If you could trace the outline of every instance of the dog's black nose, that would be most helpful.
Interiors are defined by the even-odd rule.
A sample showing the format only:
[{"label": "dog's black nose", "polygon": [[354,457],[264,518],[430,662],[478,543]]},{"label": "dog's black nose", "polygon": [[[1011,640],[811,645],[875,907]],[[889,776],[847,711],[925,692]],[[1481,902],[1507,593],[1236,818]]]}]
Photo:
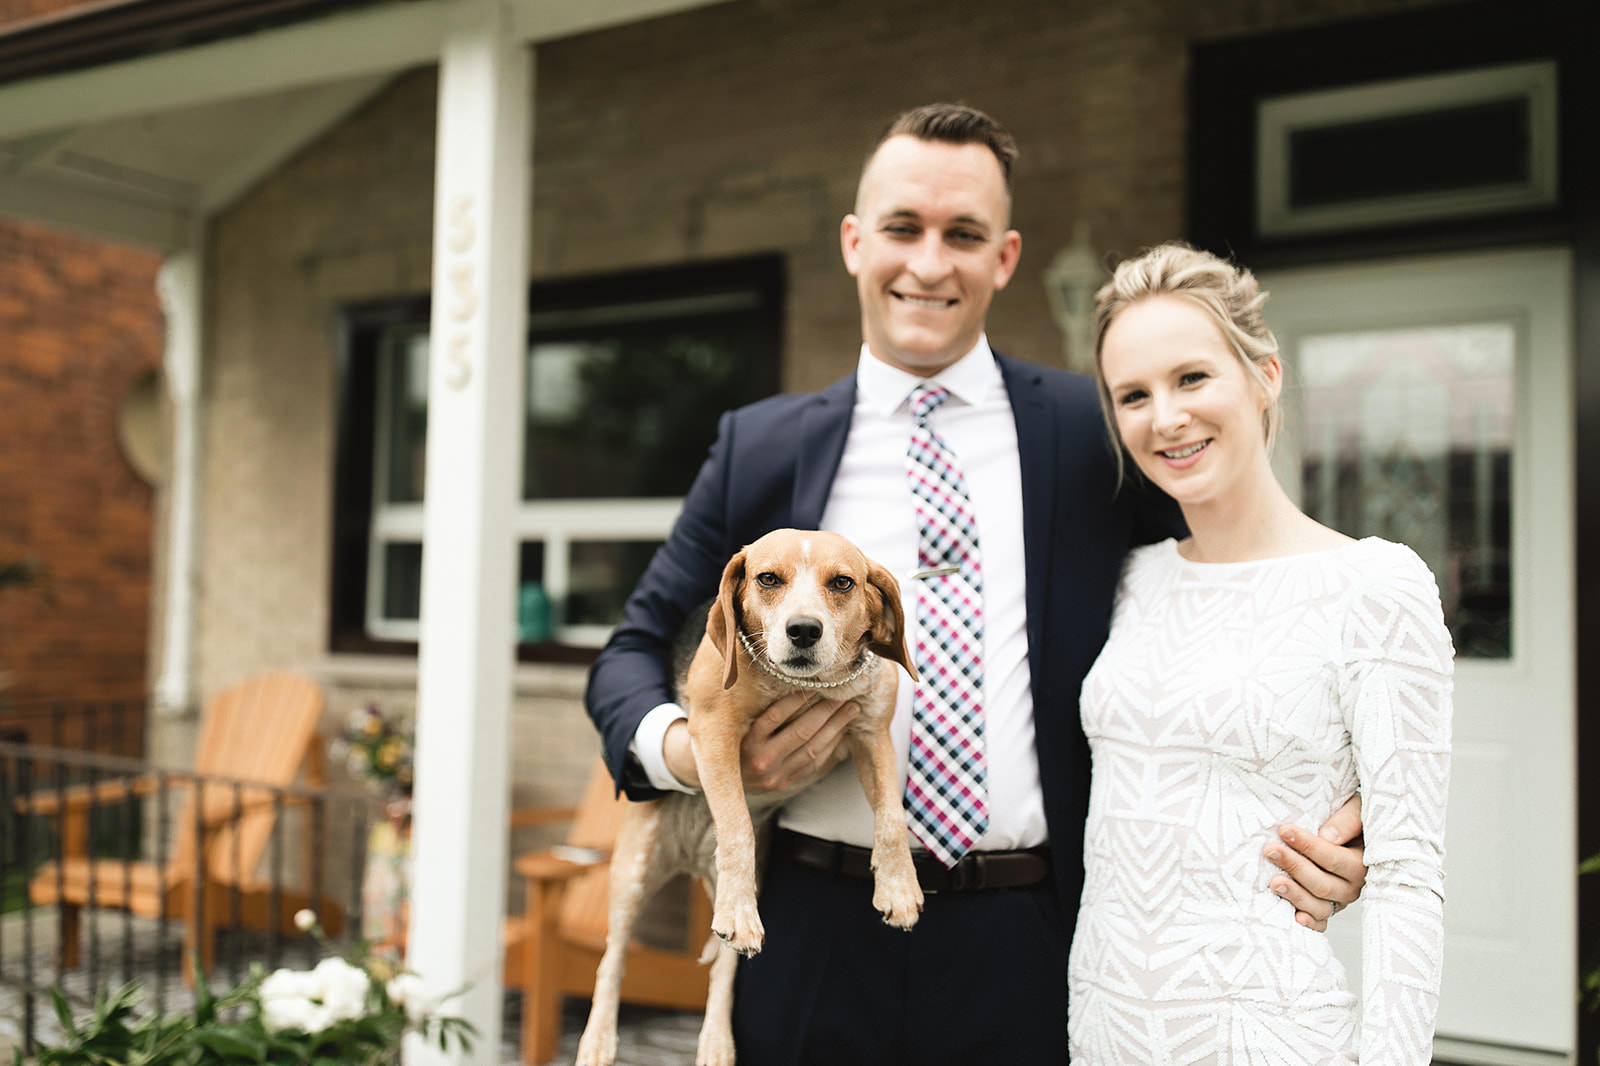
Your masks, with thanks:
[{"label": "dog's black nose", "polygon": [[817,619],[803,616],[793,618],[787,623],[786,631],[791,643],[798,648],[810,648],[821,638],[823,631],[822,623]]}]

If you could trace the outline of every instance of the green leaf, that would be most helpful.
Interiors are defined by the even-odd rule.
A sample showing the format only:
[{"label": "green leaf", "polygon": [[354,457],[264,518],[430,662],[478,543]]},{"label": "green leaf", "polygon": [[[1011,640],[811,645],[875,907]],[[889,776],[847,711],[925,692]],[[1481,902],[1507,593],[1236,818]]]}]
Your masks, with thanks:
[{"label": "green leaf", "polygon": [[197,1023],[204,1024],[214,1021],[216,1015],[216,1000],[211,990],[208,978],[197,954],[191,953],[191,961],[195,977],[194,997],[195,995],[194,1016]]},{"label": "green leaf", "polygon": [[265,1045],[246,1038],[233,1027],[206,1026],[196,1029],[191,1035],[195,1042],[225,1058],[256,1063],[263,1061],[266,1053]]},{"label": "green leaf", "polygon": [[1586,874],[1600,872],[1600,855],[1595,855],[1590,857],[1582,862],[1579,867],[1579,874]]},{"label": "green leaf", "polygon": [[49,991],[55,1014],[65,1032],[70,1033],[76,1033],[76,1028],[72,1014],[64,995],[58,987],[52,986]]}]

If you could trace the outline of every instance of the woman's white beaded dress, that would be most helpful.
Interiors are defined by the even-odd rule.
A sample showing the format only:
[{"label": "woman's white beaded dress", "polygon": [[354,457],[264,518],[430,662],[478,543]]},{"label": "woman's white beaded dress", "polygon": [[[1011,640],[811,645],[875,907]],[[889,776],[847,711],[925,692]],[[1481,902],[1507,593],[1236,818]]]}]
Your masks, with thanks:
[{"label": "woman's white beaded dress", "polygon": [[[1095,760],[1085,846],[1086,881],[1071,953],[1069,1038],[1074,1066],[1218,1066],[1362,1063],[1383,1066],[1430,1063],[1442,950],[1442,846],[1449,763],[1452,651],[1432,574],[1410,548],[1372,538],[1318,553],[1242,563],[1191,564],[1169,540],[1131,553],[1119,591],[1109,641],[1083,684],[1082,715]],[[1363,896],[1363,1000],[1359,1009],[1325,937],[1297,925],[1293,907],[1267,888],[1277,870],[1262,855],[1281,823],[1317,827],[1358,788],[1362,795],[1368,877]]]}]

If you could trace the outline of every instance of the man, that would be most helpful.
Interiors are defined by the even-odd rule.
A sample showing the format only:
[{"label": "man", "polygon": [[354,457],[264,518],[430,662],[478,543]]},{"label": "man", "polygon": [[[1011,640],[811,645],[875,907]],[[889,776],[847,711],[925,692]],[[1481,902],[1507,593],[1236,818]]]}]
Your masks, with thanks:
[{"label": "man", "polygon": [[[734,1023],[740,1064],[1066,1062],[1066,957],[1078,899],[1090,763],[1078,716],[1078,689],[1106,636],[1112,599],[1126,549],[1177,532],[1176,511],[1130,484],[1118,491],[1092,381],[992,354],[983,329],[990,300],[1013,276],[1022,241],[1009,224],[1013,140],[991,117],[964,106],[935,104],[900,115],[870,153],[840,243],[861,304],[863,344],[856,374],[813,396],[778,396],[723,416],[714,449],[686,499],[683,514],[630,600],[623,621],[592,671],[587,699],[615,777],[636,798],[698,782],[682,712],[671,703],[667,648],[688,611],[712,596],[727,557],[768,530],[786,526],[837,530],[900,576],[923,649],[951,635],[971,660],[940,661],[946,672],[973,674],[979,711],[960,719],[970,733],[953,746],[982,752],[973,764],[952,769],[926,723],[951,709],[927,706],[937,685],[902,682],[894,733],[902,764],[915,749],[907,795],[915,837],[934,852],[918,863],[928,895],[920,924],[908,935],[879,922],[863,852],[872,842],[871,814],[849,765],[837,769],[783,810],[761,899],[767,947],[740,967]],[[742,750],[749,787],[782,787],[828,759],[854,707],[793,697],[776,702],[753,726]],[[1267,850],[1301,880],[1277,879],[1308,925],[1319,926],[1331,909],[1322,899],[1353,900],[1363,874],[1358,856],[1299,831],[1291,835],[1328,873],[1276,843]],[[939,775],[964,784],[972,802],[916,813],[944,788]],[[976,530],[929,532],[942,499],[952,513],[975,516]],[[960,582],[957,600],[978,604],[968,617],[939,611],[948,582]],[[941,465],[947,477],[934,504],[913,500]],[[929,540],[972,538],[948,558],[930,557]],[[1357,828],[1331,830],[1340,842]]]}]

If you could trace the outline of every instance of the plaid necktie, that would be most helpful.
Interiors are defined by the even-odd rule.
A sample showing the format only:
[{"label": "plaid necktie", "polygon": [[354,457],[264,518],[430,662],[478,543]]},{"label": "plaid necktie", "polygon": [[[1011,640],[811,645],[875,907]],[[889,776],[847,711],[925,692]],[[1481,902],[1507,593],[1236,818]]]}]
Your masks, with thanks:
[{"label": "plaid necktie", "polygon": [[949,397],[947,389],[925,382],[915,387],[908,400],[914,423],[907,455],[907,470],[919,524],[919,569],[954,567],[957,572],[918,579],[916,613],[919,632],[914,659],[922,681],[914,691],[909,767],[905,800],[911,832],[946,866],[951,866],[972,847],[989,823],[982,707],[982,583],[976,519],[955,455],[927,423],[928,415]]}]

